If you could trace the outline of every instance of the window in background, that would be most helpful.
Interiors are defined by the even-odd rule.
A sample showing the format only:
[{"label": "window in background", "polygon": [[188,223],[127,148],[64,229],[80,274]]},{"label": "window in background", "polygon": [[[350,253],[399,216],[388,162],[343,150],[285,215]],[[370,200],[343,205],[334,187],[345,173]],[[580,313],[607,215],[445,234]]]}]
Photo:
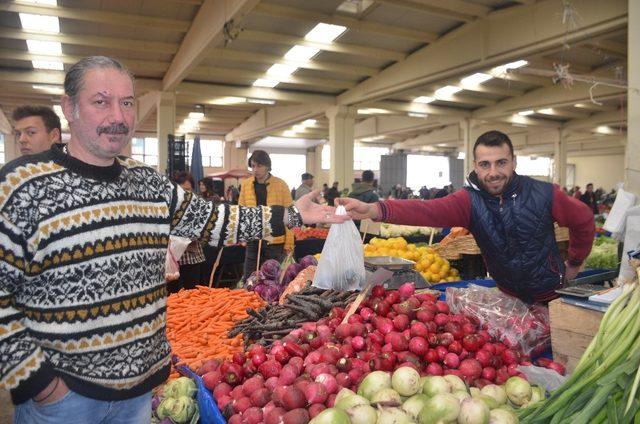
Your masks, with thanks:
[{"label": "window in background", "polygon": [[517,161],[516,172],[521,175],[536,176],[542,176],[549,177],[551,174],[551,169],[552,163],[551,158],[547,157],[521,156],[517,156]]},{"label": "window in background", "polygon": [[301,182],[301,175],[306,172],[306,155],[302,154],[283,154],[269,153],[272,164],[272,174],[282,179],[286,182],[290,189],[298,187]]},{"label": "window in background", "polygon": [[[220,168],[223,167],[224,141],[220,140],[206,139],[201,139],[200,144],[202,159],[202,167],[216,167]],[[192,154],[194,140],[187,140],[188,142],[187,163],[190,165]]]},{"label": "window in background", "polygon": [[0,163],[4,164],[6,160],[5,155],[5,138],[4,134],[0,133]]},{"label": "window in background", "polygon": [[158,138],[147,137],[145,138],[132,138],[132,158],[151,166],[158,166]]},{"label": "window in background", "polygon": [[449,158],[444,156],[407,155],[407,186],[416,192],[423,186],[430,188],[442,188],[450,183]]},{"label": "window in background", "polygon": [[356,145],[354,148],[354,170],[369,170],[378,171],[380,168],[381,155],[388,155],[391,150],[387,147],[360,146]]},{"label": "window in background", "polygon": [[330,144],[326,144],[322,146],[321,155],[321,168],[324,170],[329,170],[331,166],[330,149]]}]

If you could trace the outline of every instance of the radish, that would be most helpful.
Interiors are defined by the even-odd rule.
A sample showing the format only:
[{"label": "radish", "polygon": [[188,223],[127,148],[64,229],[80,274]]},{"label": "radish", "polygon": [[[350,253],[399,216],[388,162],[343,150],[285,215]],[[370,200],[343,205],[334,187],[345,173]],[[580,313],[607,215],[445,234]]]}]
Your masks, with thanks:
[{"label": "radish", "polygon": [[565,367],[561,364],[557,362],[551,361],[546,367],[555,371],[561,375],[565,375]]},{"label": "radish", "polygon": [[242,424],[242,416],[239,414],[233,414],[229,419],[228,424]]},{"label": "radish", "polygon": [[490,365],[491,361],[491,355],[488,351],[484,350],[480,349],[482,350],[478,350],[475,354],[475,358],[482,366],[483,367],[487,367]]},{"label": "radish", "polygon": [[322,404],[312,404],[308,409],[309,414],[310,418],[314,418],[316,416],[326,409],[326,407]]},{"label": "radish", "polygon": [[303,408],[306,404],[306,399],[304,393],[296,387],[287,387],[282,397],[281,402],[284,408],[288,411],[295,410],[293,409]]},{"label": "radish", "polygon": [[438,346],[435,348],[438,358],[439,361],[443,361],[448,352],[447,348],[443,346]]},{"label": "radish", "polygon": [[435,362],[432,362],[427,365],[426,371],[428,375],[437,376],[442,376],[443,374],[443,369],[441,365]]},{"label": "radish", "polygon": [[335,377],[337,382],[339,386],[343,387],[347,387],[351,386],[352,382],[351,377],[350,379],[349,374],[342,372],[338,373]]},{"label": "radish", "polygon": [[482,367],[478,361],[474,359],[465,359],[461,361],[459,368],[463,375],[469,379],[472,380],[476,379],[480,377],[482,373]]},{"label": "radish", "polygon": [[443,362],[447,367],[451,369],[455,369],[459,367],[460,363],[459,357],[455,354],[450,352],[446,354],[444,359]]},{"label": "radish", "polygon": [[400,296],[398,292],[394,290],[390,291],[388,291],[385,297],[385,301],[389,303],[389,305],[397,304],[400,300]]},{"label": "radish", "polygon": [[464,336],[462,340],[462,342],[463,348],[471,352],[474,352],[480,349],[481,345],[482,345],[481,340],[477,335],[473,334],[469,334],[465,336]]},{"label": "radish", "polygon": [[448,315],[444,313],[440,313],[436,314],[433,320],[436,324],[436,325],[440,327],[445,325],[445,324],[449,322],[449,315]]},{"label": "radish", "polygon": [[246,380],[242,385],[242,391],[245,396],[249,396],[256,391],[265,387],[265,383],[263,378],[259,376],[255,376]]},{"label": "radish", "polygon": [[454,337],[451,333],[445,332],[441,333],[438,337],[438,344],[442,345],[443,346],[448,346],[454,341]]},{"label": "radish", "polygon": [[516,364],[518,363],[520,358],[516,351],[509,349],[507,349],[503,351],[501,356],[502,360],[505,365]]},{"label": "radish", "polygon": [[381,298],[385,296],[386,294],[386,290],[381,285],[377,285],[372,288],[371,295],[374,298]]},{"label": "radish", "polygon": [[491,381],[491,382],[495,381],[496,377],[496,369],[492,367],[486,367],[482,369],[481,377],[484,379]]},{"label": "radish", "polygon": [[433,321],[435,314],[431,311],[430,311],[422,309],[418,311],[417,310],[416,317],[420,322],[425,323]]},{"label": "radish", "polygon": [[447,323],[446,323],[444,327],[444,330],[449,333],[453,336],[455,340],[461,340],[464,335],[462,328],[460,324],[456,322],[451,321]]},{"label": "radish", "polygon": [[423,358],[425,362],[429,364],[432,363],[439,361],[438,352],[434,349],[428,349]]},{"label": "radish", "polygon": [[211,371],[207,373],[202,376],[204,384],[207,389],[212,390],[221,382],[222,376],[220,371],[216,370],[217,371]]},{"label": "radish", "polygon": [[241,414],[245,411],[252,406],[250,398],[246,397],[243,397],[233,402],[232,406],[235,413]]},{"label": "radish", "polygon": [[399,352],[407,350],[409,346],[409,341],[402,334],[395,332],[389,332],[385,337],[385,342],[390,343],[392,347],[394,352]]},{"label": "radish", "polygon": [[213,390],[213,394],[216,399],[218,399],[223,396],[229,395],[232,391],[232,387],[228,384],[223,382],[223,383],[218,384]]},{"label": "radish", "polygon": [[401,300],[406,300],[415,294],[415,283],[411,282],[409,282],[401,285],[397,290],[399,294]]},{"label": "radish", "polygon": [[242,352],[237,352],[233,354],[232,359],[233,362],[239,365],[243,365],[246,361],[246,357],[244,353]]},{"label": "radish", "polygon": [[333,375],[324,373],[326,374],[321,374],[316,377],[315,381],[324,385],[330,395],[331,394],[337,393],[339,389],[338,383]]},{"label": "radish", "polygon": [[285,415],[286,411],[286,410],[280,407],[278,407],[273,409],[267,413],[264,414],[265,421],[265,424],[282,424],[283,422],[283,416]]},{"label": "radish", "polygon": [[460,341],[455,340],[450,344],[447,347],[449,351],[456,354],[456,355],[460,355],[461,354],[463,349],[462,345]]},{"label": "radish", "polygon": [[412,337],[420,337],[425,338],[427,337],[429,333],[426,326],[421,322],[417,321],[415,321],[411,324],[410,329],[410,333]]},{"label": "radish", "polygon": [[291,366],[287,364],[282,369],[278,378],[278,384],[285,386],[293,384],[293,383],[298,375],[295,369]]},{"label": "radish", "polygon": [[409,326],[410,320],[408,316],[404,314],[399,314],[393,319],[393,323],[394,327],[397,331],[403,331]]},{"label": "radish", "polygon": [[326,388],[323,384],[315,382],[311,382],[313,383],[309,383],[304,392],[306,398],[309,404],[318,403],[323,404],[327,399],[329,394]]},{"label": "radish", "polygon": [[335,335],[339,340],[343,340],[351,335],[351,326],[352,325],[344,323],[346,324],[340,324],[335,330]]},{"label": "radish", "polygon": [[365,322],[369,322],[373,317],[374,315],[374,311],[370,308],[366,307],[362,307],[359,313]]},{"label": "radish", "polygon": [[220,365],[220,361],[217,359],[211,359],[206,361],[202,364],[202,365],[198,370],[198,375],[202,376],[207,373],[212,371],[216,371],[219,369]]},{"label": "radish", "polygon": [[428,342],[422,337],[414,337],[409,341],[408,350],[417,355],[422,356],[426,354],[429,349]]},{"label": "radish", "polygon": [[271,393],[267,388],[262,388],[257,390],[250,395],[251,404],[255,407],[262,407],[266,405],[271,399]]},{"label": "radish", "polygon": [[246,410],[242,415],[242,423],[251,424],[258,424],[262,423],[263,419],[263,413],[261,409],[256,407],[251,407]]},{"label": "radish", "polygon": [[351,342],[351,346],[353,350],[358,352],[363,350],[365,346],[365,339],[361,336],[356,336],[352,338]]},{"label": "radish", "polygon": [[450,312],[450,310],[446,302],[442,301],[437,301],[435,305],[438,312],[445,314],[449,314]]}]

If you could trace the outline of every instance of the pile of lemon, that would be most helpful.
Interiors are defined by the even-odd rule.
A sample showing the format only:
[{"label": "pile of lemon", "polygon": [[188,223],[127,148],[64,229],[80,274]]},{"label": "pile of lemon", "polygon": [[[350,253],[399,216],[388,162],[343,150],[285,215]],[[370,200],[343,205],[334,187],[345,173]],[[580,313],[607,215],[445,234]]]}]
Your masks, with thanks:
[{"label": "pile of lemon", "polygon": [[424,246],[419,247],[414,244],[409,243],[401,237],[387,239],[375,238],[371,239],[369,243],[364,245],[364,252],[365,256],[388,256],[404,258],[415,262],[414,269],[421,274],[424,279],[431,283],[439,283],[444,282],[459,281],[460,277],[457,269],[451,267],[449,261],[441,257],[433,248]]}]

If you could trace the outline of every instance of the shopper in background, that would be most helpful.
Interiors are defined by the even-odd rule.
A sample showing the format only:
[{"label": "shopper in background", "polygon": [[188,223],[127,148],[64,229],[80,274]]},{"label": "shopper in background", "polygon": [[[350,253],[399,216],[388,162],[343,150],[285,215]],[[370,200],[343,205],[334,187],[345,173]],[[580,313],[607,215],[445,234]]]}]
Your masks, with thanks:
[{"label": "shopper in background", "polygon": [[[270,206],[277,205],[287,207],[293,203],[289,188],[283,180],[271,174],[271,160],[267,152],[260,150],[255,150],[248,160],[248,166],[252,169],[253,175],[244,181],[240,192],[239,205],[252,207],[259,206]],[[260,262],[270,259],[282,260],[283,255],[293,251],[294,245],[293,233],[287,229],[285,236],[275,237],[271,242],[262,242],[262,252],[260,256]],[[257,267],[259,241],[251,241],[247,243],[244,265],[244,280],[246,280]]]},{"label": "shopper in background", "polygon": [[369,170],[362,171],[362,177],[361,182],[357,182],[352,184],[352,189],[348,196],[366,203],[370,203],[377,202],[379,199],[378,195],[375,193],[373,185],[374,179],[374,175],[373,171]]},{"label": "shopper in background", "polygon": [[[353,199],[339,199],[354,219],[369,219],[398,224],[438,227],[464,227],[470,230],[482,252],[487,268],[500,289],[527,302],[545,302],[557,297],[555,290],[561,287],[565,281],[575,278],[582,263],[591,250],[595,230],[593,213],[579,200],[566,196],[558,186],[516,174],[516,159],[511,141],[506,134],[496,131],[489,131],[478,138],[474,146],[474,170],[468,177],[469,186],[443,198],[425,201],[419,200],[392,200],[369,204]],[[560,255],[555,238],[554,222],[569,228],[570,237],[569,258],[565,263]]]},{"label": "shopper in background", "polygon": [[338,188],[339,187],[339,183],[337,181],[333,183],[331,188],[329,188],[325,197],[326,201],[327,201],[327,205],[333,206],[334,204],[335,199],[340,197],[340,192]]},{"label": "shopper in background", "polygon": [[14,122],[14,128],[15,140],[19,148],[21,155],[35,154],[49,150],[53,144],[61,142],[61,124],[60,119],[56,113],[50,108],[46,106],[40,106],[26,105],[16,108],[11,115]]},{"label": "shopper in background", "polygon": [[233,185],[232,185],[227,188],[225,197],[227,202],[230,204],[237,205],[238,203],[239,196],[239,192],[237,188]]},{"label": "shopper in background", "polygon": [[313,190],[314,181],[314,177],[312,174],[304,172],[301,177],[301,183],[299,187],[295,189],[295,194],[294,199],[297,200],[303,196],[309,193]]},{"label": "shopper in background", "polygon": [[585,193],[580,197],[580,201],[586,204],[592,211],[595,216],[599,213],[597,204],[596,195],[593,189],[593,183],[588,183],[586,187]]},{"label": "shopper in background", "polygon": [[205,200],[210,201],[217,205],[221,202],[221,198],[215,191],[213,181],[209,178],[204,178],[199,181],[199,189],[201,197]]},{"label": "shopper in background", "polygon": [[342,222],[347,218],[334,215],[334,208],[311,203],[312,194],[288,208],[280,206],[250,208],[231,206],[215,209],[213,204],[180,188],[149,166],[120,156],[132,136],[136,113],[133,77],[118,61],[105,56],[84,58],[69,68],[65,78],[62,108],[71,130],[68,145],[55,145],[47,152],[21,157],[5,165],[0,171],[0,192],[6,194],[0,208],[0,329],[0,390],[9,389],[15,405],[14,424],[55,423],[75,424],[102,423],[148,424],[151,419],[151,390],[169,377],[171,348],[166,337],[166,301],[165,260],[169,234],[208,241],[212,246],[228,245],[271,235],[282,236],[286,226],[323,222]]}]

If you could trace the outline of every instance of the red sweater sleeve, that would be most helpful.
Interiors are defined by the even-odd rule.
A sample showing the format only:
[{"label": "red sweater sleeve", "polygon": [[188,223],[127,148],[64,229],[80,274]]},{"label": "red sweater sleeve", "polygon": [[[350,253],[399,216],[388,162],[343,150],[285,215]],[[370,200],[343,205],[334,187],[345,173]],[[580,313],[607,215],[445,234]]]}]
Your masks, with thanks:
[{"label": "red sweater sleeve", "polygon": [[458,226],[468,228],[470,221],[471,202],[469,194],[464,188],[454,193],[442,198],[427,200],[390,200],[378,202],[380,221],[397,224],[419,226],[444,227],[451,227]]},{"label": "red sweater sleeve", "polygon": [[594,215],[587,205],[575,198],[567,196],[558,186],[554,185],[554,189],[552,209],[552,215],[554,219],[560,226],[569,228],[569,246],[568,259],[571,265],[577,266],[581,264],[589,254],[592,247],[595,231]]}]

